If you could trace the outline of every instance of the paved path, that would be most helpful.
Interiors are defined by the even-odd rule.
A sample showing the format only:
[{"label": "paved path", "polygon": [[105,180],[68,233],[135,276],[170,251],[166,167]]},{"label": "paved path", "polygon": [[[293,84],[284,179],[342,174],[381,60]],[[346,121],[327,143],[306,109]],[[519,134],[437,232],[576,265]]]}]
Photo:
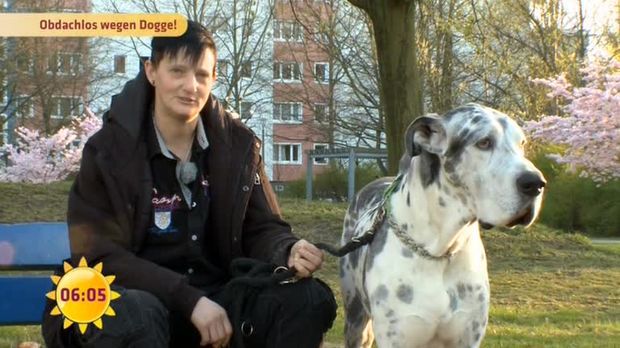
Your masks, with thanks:
[{"label": "paved path", "polygon": [[595,244],[620,244],[620,239],[618,238],[591,238],[592,243]]}]

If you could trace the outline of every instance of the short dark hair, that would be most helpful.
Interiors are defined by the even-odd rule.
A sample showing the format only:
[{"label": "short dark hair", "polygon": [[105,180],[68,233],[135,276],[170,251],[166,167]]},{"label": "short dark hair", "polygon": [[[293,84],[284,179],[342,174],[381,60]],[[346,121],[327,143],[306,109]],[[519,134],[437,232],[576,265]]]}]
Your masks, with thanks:
[{"label": "short dark hair", "polygon": [[151,41],[151,55],[150,60],[155,67],[165,56],[175,57],[182,51],[189,56],[191,64],[195,64],[198,61],[206,49],[210,49],[217,58],[216,46],[211,33],[201,24],[192,20],[187,20],[188,27],[185,33],[177,37],[153,37]]}]

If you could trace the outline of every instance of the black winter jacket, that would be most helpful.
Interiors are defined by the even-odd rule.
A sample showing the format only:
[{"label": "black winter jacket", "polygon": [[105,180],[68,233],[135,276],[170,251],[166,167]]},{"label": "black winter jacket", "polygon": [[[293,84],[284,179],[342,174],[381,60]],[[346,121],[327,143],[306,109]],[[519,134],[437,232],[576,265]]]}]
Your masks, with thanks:
[{"label": "black winter jacket", "polygon": [[[154,92],[143,72],[137,78],[127,83],[121,93],[112,98],[111,108],[104,117],[104,125],[87,143],[84,149],[80,171],[72,187],[69,198],[68,219],[71,251],[74,264],[84,255],[91,265],[103,261],[103,274],[116,276],[115,284],[128,288],[146,290],[160,299],[169,309],[179,311],[189,319],[196,303],[203,294],[200,290],[189,285],[185,276],[135,256],[142,248],[151,213],[152,181],[145,136],[146,122],[150,122],[150,106]],[[210,146],[208,162],[211,194],[208,243],[215,243],[218,254],[214,258],[220,268],[227,270],[232,258],[249,257],[284,265],[291,247],[298,239],[292,235],[290,226],[282,220],[275,196],[264,171],[260,155],[260,141],[243,123],[233,117],[211,96],[201,114]],[[256,173],[261,178],[257,184]]]}]

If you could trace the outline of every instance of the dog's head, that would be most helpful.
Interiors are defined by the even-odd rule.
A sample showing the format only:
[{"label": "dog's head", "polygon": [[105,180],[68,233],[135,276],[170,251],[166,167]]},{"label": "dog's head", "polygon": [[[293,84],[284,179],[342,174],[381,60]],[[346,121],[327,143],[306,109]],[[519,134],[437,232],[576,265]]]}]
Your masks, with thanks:
[{"label": "dog's head", "polygon": [[484,229],[496,225],[502,226],[529,225],[534,221],[541,207],[543,190],[546,182],[542,174],[524,155],[525,136],[516,122],[506,115],[493,109],[474,104],[468,104],[451,111],[442,116],[432,114],[420,117],[411,123],[407,130],[405,138],[407,152],[401,161],[401,170],[407,170],[414,156],[420,156],[418,168],[413,168],[425,187],[435,184],[439,185],[443,195],[449,195],[465,204],[476,216]]}]

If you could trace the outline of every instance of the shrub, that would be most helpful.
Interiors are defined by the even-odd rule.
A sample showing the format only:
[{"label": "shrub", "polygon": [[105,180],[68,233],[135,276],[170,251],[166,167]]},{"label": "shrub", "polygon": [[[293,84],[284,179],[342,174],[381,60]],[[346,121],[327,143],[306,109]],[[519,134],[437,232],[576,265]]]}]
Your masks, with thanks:
[{"label": "shrub", "polygon": [[[315,176],[313,183],[313,199],[330,199],[336,201],[346,201],[348,193],[348,168],[344,165],[340,163],[332,163],[326,171]],[[370,182],[382,176],[378,167],[372,163],[364,162],[357,166],[355,174],[355,192],[357,192]],[[306,194],[306,177],[292,182],[287,185],[282,195],[283,197],[304,198]]]},{"label": "shrub", "polygon": [[612,180],[602,184],[589,178],[580,177],[579,174],[567,170],[567,165],[559,165],[545,154],[551,150],[547,149],[538,153],[533,160],[537,167],[543,171],[548,182],[545,192],[545,198],[539,221],[544,224],[569,232],[578,231],[591,235],[620,237],[620,204],[617,203],[620,196],[620,181]]}]

